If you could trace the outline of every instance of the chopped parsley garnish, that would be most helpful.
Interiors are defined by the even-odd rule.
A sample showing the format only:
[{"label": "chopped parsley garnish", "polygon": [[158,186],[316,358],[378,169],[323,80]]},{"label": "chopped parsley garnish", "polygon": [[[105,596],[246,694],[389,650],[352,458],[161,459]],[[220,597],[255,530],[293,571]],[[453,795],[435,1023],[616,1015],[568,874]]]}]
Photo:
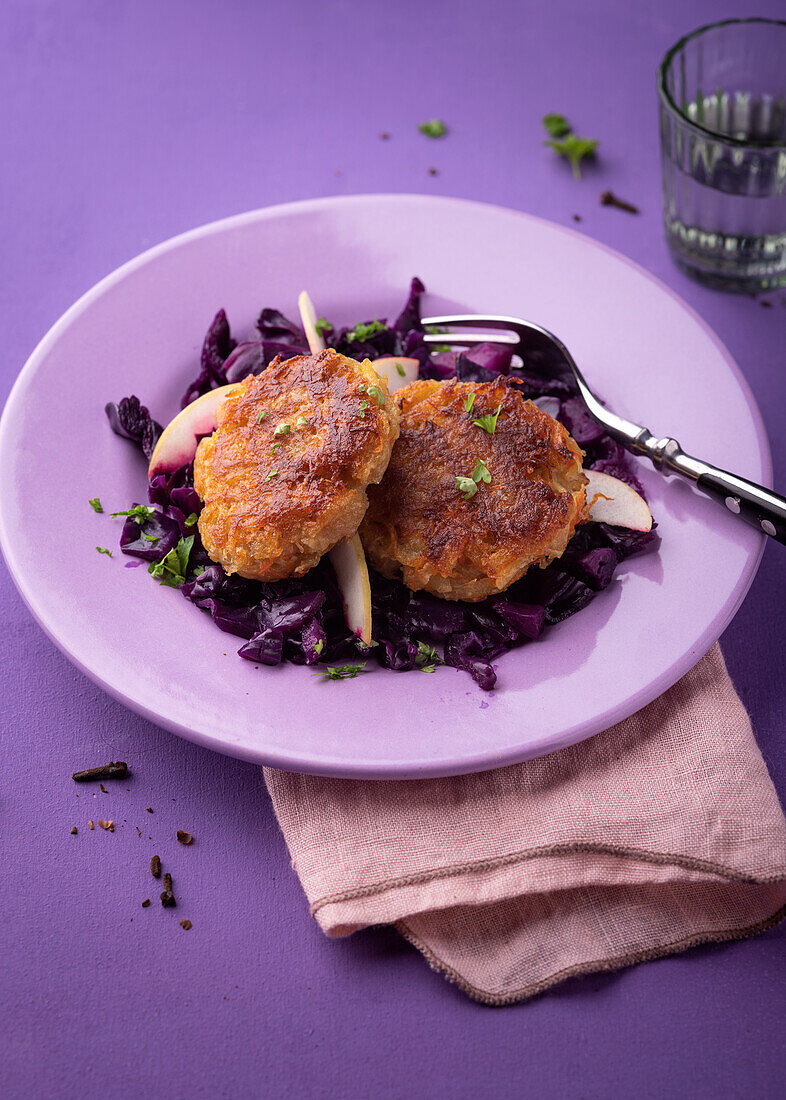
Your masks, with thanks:
[{"label": "chopped parsley garnish", "polygon": [[184,584],[186,578],[189,558],[196,537],[192,535],[187,538],[181,538],[173,549],[159,562],[152,562],[149,567],[148,572],[166,586],[178,588]]},{"label": "chopped parsley garnish", "polygon": [[263,410],[259,412],[257,423],[260,423],[263,419],[269,415],[268,411],[267,410]]},{"label": "chopped parsley garnish", "polygon": [[488,414],[482,417],[473,419],[472,424],[481,428],[490,434],[494,434],[496,429],[497,420],[499,416],[501,408],[501,402],[496,411],[492,414]]},{"label": "chopped parsley garnish", "polygon": [[266,482],[270,480],[278,474],[278,469],[274,469],[267,474],[265,478]]},{"label": "chopped parsley garnish", "polygon": [[433,646],[429,646],[418,640],[417,645],[418,651],[415,660],[416,666],[422,671],[428,673],[433,673],[436,669],[437,665],[444,664],[444,661]]},{"label": "chopped parsley garnish", "polygon": [[599,144],[599,140],[581,138],[571,133],[560,140],[552,140],[544,143],[549,146],[559,155],[563,156],[570,162],[575,179],[581,179],[580,162],[585,158],[594,156],[595,151]]},{"label": "chopped parsley garnish", "polygon": [[555,138],[559,138],[564,136],[570,132],[571,128],[567,120],[563,115],[555,113],[551,113],[544,116],[542,121],[545,128],[550,135]]},{"label": "chopped parsley garnish", "polygon": [[195,525],[198,521],[198,515],[195,513],[191,513],[185,520],[184,522],[187,527],[191,527]]},{"label": "chopped parsley garnish", "polygon": [[480,482],[491,483],[491,475],[483,459],[479,459],[470,477],[455,476],[455,488],[463,493],[465,500],[469,500],[478,492],[478,486]]},{"label": "chopped parsley garnish", "polygon": [[274,443],[271,447],[269,453],[271,455],[273,455],[277,448],[283,447],[283,443]]},{"label": "chopped parsley garnish", "polygon": [[378,406],[384,406],[386,398],[382,390],[376,385],[368,386],[367,391],[368,395],[373,399]]},{"label": "chopped parsley garnish", "polygon": [[107,548],[96,546],[95,548],[98,553],[106,555],[112,558],[113,556],[112,552]]},{"label": "chopped parsley garnish", "polygon": [[97,513],[103,513],[103,508],[99,498],[97,497],[92,499],[88,502],[93,509]]},{"label": "chopped parsley garnish", "polygon": [[323,335],[327,332],[332,331],[333,325],[321,316],[315,323],[315,329],[319,335]]},{"label": "chopped parsley garnish", "polygon": [[367,323],[358,323],[351,332],[347,333],[346,339],[349,344],[355,341],[364,342],[377,332],[384,331],[386,326],[377,319]]},{"label": "chopped parsley garnish", "polygon": [[273,433],[274,437],[281,435],[288,435],[291,431],[291,426],[286,423],[281,423],[275,428]]},{"label": "chopped parsley garnish", "polygon": [[405,370],[402,364],[396,361],[395,367],[400,377],[405,377]]},{"label": "chopped parsley garnish", "polygon": [[471,412],[476,398],[476,392],[472,391],[469,395],[465,401],[465,409],[468,413]]},{"label": "chopped parsley garnish", "polygon": [[308,419],[304,416],[300,416],[297,420],[295,425],[296,429],[302,428],[308,426]]},{"label": "chopped parsley garnish", "polygon": [[359,414],[361,418],[365,418],[365,410],[369,407],[369,403],[366,399],[360,402],[360,412]]},{"label": "chopped parsley garnish", "polygon": [[469,477],[455,476],[455,488],[459,490],[464,496],[465,500],[469,500],[477,493],[478,487],[475,481]]},{"label": "chopped parsley garnish", "polygon": [[324,648],[324,639],[318,639],[314,646],[314,651],[318,657],[321,654]]},{"label": "chopped parsley garnish", "polygon": [[149,541],[153,543],[158,542],[161,536],[154,536],[149,534],[145,532],[142,532],[142,537]]},{"label": "chopped parsley garnish", "polygon": [[476,483],[483,481],[482,482],[489,484],[491,483],[491,475],[483,459],[479,459],[471,476]]},{"label": "chopped parsley garnish", "polygon": [[447,126],[442,120],[434,118],[426,121],[418,125],[418,131],[428,137],[433,138],[439,138],[444,136],[447,132]]},{"label": "chopped parsley garnish", "polygon": [[311,674],[330,680],[340,680],[354,678],[365,669],[365,662],[358,664],[351,664],[340,666],[327,666],[324,670]]},{"label": "chopped parsley garnish", "polygon": [[133,508],[128,510],[116,512],[111,514],[112,518],[123,516],[133,518],[135,522],[141,526],[151,518],[156,515],[156,510],[144,505],[138,505]]},{"label": "chopped parsley garnish", "polygon": [[[429,351],[433,353],[446,353],[452,350],[449,344],[429,344]],[[429,334],[445,334],[449,332],[448,327],[432,325],[425,327],[425,332]]]}]

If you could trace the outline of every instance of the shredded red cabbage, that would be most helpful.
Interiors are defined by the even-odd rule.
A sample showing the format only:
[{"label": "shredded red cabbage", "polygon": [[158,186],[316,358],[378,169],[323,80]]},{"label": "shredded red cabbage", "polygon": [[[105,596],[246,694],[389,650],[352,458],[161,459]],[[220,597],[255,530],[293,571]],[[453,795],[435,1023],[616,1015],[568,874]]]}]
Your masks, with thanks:
[{"label": "shredded red cabbage", "polygon": [[[595,522],[579,527],[562,557],[545,569],[532,569],[502,594],[478,603],[446,602],[371,572],[374,645],[366,648],[346,627],[340,593],[331,566],[324,560],[304,577],[267,584],[227,574],[205,554],[195,522],[202,505],[193,487],[193,467],[189,465],[153,479],[147,491],[155,512],[141,523],[129,516],[120,537],[121,551],[154,564],[163,560],[183,538],[195,536],[181,593],[210,616],[219,628],[244,640],[238,655],[259,665],[295,664],[326,665],[357,660],[359,653],[392,671],[431,671],[439,662],[468,672],[484,691],[494,689],[497,677],[493,662],[504,652],[537,639],[545,628],[578,612],[612,582],[616,568],[624,559],[657,548],[656,524],[648,534]],[[510,349],[482,343],[466,353],[432,352],[424,341],[419,308],[425,286],[415,277],[405,307],[392,325],[376,317],[355,328],[325,329],[326,338],[335,349],[354,358],[400,355],[418,359],[421,377],[484,382],[503,374],[521,386],[523,393],[564,424],[585,452],[584,468],[600,470],[641,489],[623,448],[609,438],[586,412],[570,378],[553,376],[547,363],[534,358],[515,366]],[[183,406],[210,389],[262,372],[277,354],[285,358],[309,353],[303,330],[277,310],[265,308],[255,322],[260,338],[235,343],[224,309],[210,323],[202,349],[200,371],[185,393]],[[114,432],[135,442],[148,458],[162,429],[133,395],[105,408]]]}]

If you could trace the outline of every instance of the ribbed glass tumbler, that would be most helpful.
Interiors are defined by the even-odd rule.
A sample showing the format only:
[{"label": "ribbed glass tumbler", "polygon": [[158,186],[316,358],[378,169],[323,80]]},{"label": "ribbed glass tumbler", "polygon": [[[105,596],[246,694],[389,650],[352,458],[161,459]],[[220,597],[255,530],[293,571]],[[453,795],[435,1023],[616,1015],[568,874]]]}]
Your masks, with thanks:
[{"label": "ribbed glass tumbler", "polygon": [[686,272],[704,284],[748,293],[786,285],[786,22],[760,19],[728,20],[700,28],[677,43],[665,56],[659,71],[660,128],[665,233],[674,261]]}]

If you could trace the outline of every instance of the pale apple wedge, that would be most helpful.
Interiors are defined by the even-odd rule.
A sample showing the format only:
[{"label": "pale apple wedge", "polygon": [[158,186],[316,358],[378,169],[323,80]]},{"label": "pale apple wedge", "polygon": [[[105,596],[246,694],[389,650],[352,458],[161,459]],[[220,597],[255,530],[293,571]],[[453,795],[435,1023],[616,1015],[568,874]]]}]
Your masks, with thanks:
[{"label": "pale apple wedge", "polygon": [[417,379],[419,371],[419,361],[413,358],[392,356],[394,357],[382,357],[371,361],[373,368],[381,375],[387,379],[389,392],[393,393]]},{"label": "pale apple wedge", "polygon": [[315,355],[326,348],[324,340],[317,329],[317,317],[315,309],[308,293],[304,289],[298,297],[298,307],[302,324],[311,354]]},{"label": "pale apple wedge", "polygon": [[591,470],[584,470],[588,482],[586,489],[586,498],[590,505],[590,516],[591,520],[643,532],[651,531],[652,523],[652,516],[644,499],[629,485],[613,476]]},{"label": "pale apple wedge", "polygon": [[370,644],[372,640],[372,614],[370,580],[365,556],[360,537],[356,534],[350,538],[343,540],[334,547],[328,555],[336,576],[343,599],[345,619],[349,628],[363,643]]},{"label": "pale apple wedge", "polygon": [[212,433],[216,426],[216,413],[219,406],[241,383],[235,383],[214,389],[203,395],[184,408],[166,427],[159,438],[150,460],[148,471],[149,480],[160,473],[169,473],[193,460],[196,453],[199,437]]}]

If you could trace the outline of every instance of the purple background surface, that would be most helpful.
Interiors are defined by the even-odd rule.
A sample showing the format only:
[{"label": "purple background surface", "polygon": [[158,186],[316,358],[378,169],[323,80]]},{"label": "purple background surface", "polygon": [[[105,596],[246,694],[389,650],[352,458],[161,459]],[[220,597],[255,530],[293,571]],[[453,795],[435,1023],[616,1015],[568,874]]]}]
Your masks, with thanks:
[{"label": "purple background surface", "polygon": [[[327,942],[310,919],[256,768],[179,741],[117,705],[71,667],[31,620],[4,569],[0,574],[3,889],[0,895],[0,1092],[10,1097],[287,1096],[780,1096],[784,1087],[784,928],[745,943],[702,949],[616,974],[571,982],[527,1005],[495,1011],[474,1005],[436,975],[391,930],[371,930],[339,943]],[[6,2],[0,10],[0,140],[5,168],[0,178],[2,401],[34,344],[72,301],[111,269],[153,243],[206,221],[261,205],[313,196],[381,191],[433,192],[496,202],[574,226],[630,256],[667,281],[713,326],[741,365],[758,399],[772,441],[776,484],[786,485],[783,359],[786,293],[756,299],[726,297],[691,284],[670,265],[661,235],[655,73],[661,54],[679,35],[716,17],[783,14],[783,0],[730,4],[704,0],[633,6],[625,0],[551,0],[550,4],[422,0],[270,3]],[[773,543],[746,602],[722,642],[779,791],[786,793],[783,591],[786,554]],[[549,110],[566,112],[582,134],[600,138],[602,157],[579,184],[541,144],[540,116]],[[103,792],[72,784],[70,771],[110,758],[129,760],[134,777]],[[146,868],[155,850],[173,872],[179,908],[139,907],[157,892]],[[609,187],[643,208],[639,218],[598,206],[598,192]],[[428,141],[414,127],[432,116],[444,116],[452,131],[444,141]],[[116,819],[114,835],[85,827],[98,817]],[[192,848],[175,843],[177,827],[196,835]]]}]

